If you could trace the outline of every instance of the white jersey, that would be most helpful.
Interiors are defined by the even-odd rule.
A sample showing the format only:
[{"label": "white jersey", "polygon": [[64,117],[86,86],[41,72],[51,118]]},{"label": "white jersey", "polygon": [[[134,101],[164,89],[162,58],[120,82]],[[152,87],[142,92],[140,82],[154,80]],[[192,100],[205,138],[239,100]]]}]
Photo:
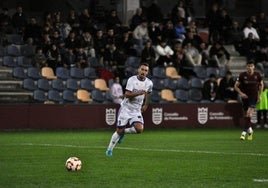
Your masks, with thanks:
[{"label": "white jersey", "polygon": [[[153,84],[151,80],[147,78],[146,77],[144,81],[139,80],[137,75],[130,77],[127,82],[126,89],[128,91],[133,92],[137,92],[141,90],[145,90],[146,92],[151,93],[152,92]],[[127,98],[125,97],[121,104],[122,107],[125,107],[132,111],[140,111],[145,97],[145,94],[141,95],[139,95],[135,97],[131,98]]]}]

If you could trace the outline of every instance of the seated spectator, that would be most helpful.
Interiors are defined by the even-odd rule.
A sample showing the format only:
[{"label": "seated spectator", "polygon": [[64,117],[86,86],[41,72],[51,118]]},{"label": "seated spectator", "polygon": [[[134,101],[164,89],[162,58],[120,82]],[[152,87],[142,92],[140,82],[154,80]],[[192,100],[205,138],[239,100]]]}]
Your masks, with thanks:
[{"label": "seated spectator", "polygon": [[171,48],[171,47],[167,45],[166,40],[162,39],[160,43],[160,44],[157,45],[155,49],[156,55],[156,59],[157,65],[162,66],[173,65],[172,57],[174,53],[174,52]]},{"label": "seated spectator", "polygon": [[54,70],[56,70],[56,67],[58,67],[58,62],[62,61],[61,60],[61,55],[57,46],[55,46],[57,45],[53,43],[52,45],[51,43],[51,46],[46,55],[47,59],[47,63],[49,67],[50,67]]},{"label": "seated spectator", "polygon": [[42,48],[38,48],[36,51],[36,53],[34,55],[32,63],[34,67],[36,67],[40,68],[48,66],[47,62],[46,61],[47,59],[44,53],[43,52]]},{"label": "seated spectator", "polygon": [[117,34],[121,34],[122,30],[121,31],[122,27],[121,29],[122,25],[122,23],[117,14],[117,12],[114,8],[113,10],[111,10],[105,21],[106,25],[106,28],[111,28],[115,30],[113,31]]},{"label": "seated spectator", "polygon": [[220,39],[219,36],[221,28],[221,21],[220,23],[221,18],[220,9],[218,5],[219,4],[214,3],[209,11],[207,12],[206,17],[207,22],[209,29],[209,43],[211,44],[219,40]]},{"label": "seated spectator", "polygon": [[80,30],[80,22],[78,17],[75,11],[74,10],[70,10],[67,20],[67,22],[75,33],[78,34]]},{"label": "seated spectator", "polygon": [[72,48],[73,49],[74,49],[80,46],[80,42],[81,43],[79,39],[76,35],[74,31],[71,31],[68,37],[64,40],[65,44],[65,47],[68,49]]},{"label": "seated spectator", "polygon": [[186,60],[189,66],[193,67],[196,66],[201,66],[202,58],[201,54],[199,53],[198,49],[193,46],[191,42],[187,43],[185,47],[184,46],[186,56]]},{"label": "seated spectator", "polygon": [[213,101],[215,101],[217,97],[218,87],[215,74],[212,74],[210,75],[208,80],[204,82],[202,91],[203,99]]},{"label": "seated spectator", "polygon": [[268,67],[268,59],[267,48],[263,46],[262,45],[258,51],[257,49],[256,56],[256,69],[260,70],[263,74],[264,73],[264,69]]},{"label": "seated spectator", "polygon": [[149,26],[148,29],[149,38],[151,39],[153,45],[156,45],[161,39],[161,32],[159,28],[154,21],[151,21]]},{"label": "seated spectator", "polygon": [[164,26],[162,31],[162,35],[161,37],[162,39],[166,39],[167,40],[167,44],[170,46],[173,46],[174,42],[175,37],[176,39],[174,26],[171,20],[169,20]]},{"label": "seated spectator", "polygon": [[145,20],[143,20],[141,24],[136,27],[133,32],[133,39],[136,40],[137,45],[138,45],[142,50],[143,46],[148,39],[150,39],[149,36],[147,25],[147,21]]},{"label": "seated spectator", "polygon": [[183,42],[183,46],[185,46],[189,43],[191,43],[193,47],[194,45],[195,49],[196,47],[197,49],[202,42],[202,39],[197,35],[193,34],[195,33],[189,32],[188,32],[184,41]]},{"label": "seated spectator", "polygon": [[228,31],[227,45],[228,44],[232,44],[234,45],[236,50],[240,53],[241,53],[241,47],[244,34],[237,21],[233,21],[232,24],[231,28]]},{"label": "seated spectator", "polygon": [[203,43],[200,44],[198,49],[200,54],[202,57],[201,65],[207,67],[212,67],[216,66],[214,62],[213,64],[214,61],[209,56],[209,52],[207,44],[203,42]]},{"label": "seated spectator", "polygon": [[241,54],[247,57],[248,60],[256,60],[257,55],[256,57],[258,47],[258,43],[257,40],[254,39],[253,34],[254,33],[249,33],[247,38],[242,41]]},{"label": "seated spectator", "polygon": [[155,65],[155,52],[152,46],[152,44],[150,40],[149,39],[146,43],[146,44],[143,50],[142,49],[141,58],[141,62],[145,62],[149,64],[150,69],[152,70],[152,69]]},{"label": "seated spectator", "polygon": [[42,30],[40,25],[37,22],[36,18],[31,18],[30,21],[30,23],[25,26],[24,36],[24,40],[25,42],[28,38],[32,38],[34,43],[35,44],[39,43],[39,41],[41,38],[41,30]]},{"label": "seated spectator", "polygon": [[227,71],[224,78],[221,79],[219,85],[219,90],[218,95],[219,93],[219,98],[222,100],[228,101],[229,100],[237,100],[237,93],[234,89],[235,80],[234,79],[231,72],[229,71]]},{"label": "seated spectator", "polygon": [[92,32],[93,28],[93,21],[88,9],[86,7],[85,10],[84,8],[79,16],[80,25],[80,29],[83,31],[87,31]]},{"label": "seated spectator", "polygon": [[137,7],[136,12],[132,17],[131,20],[130,29],[133,30],[139,25],[141,24],[144,19],[146,19],[144,15],[143,14],[143,10],[142,8],[138,8]]},{"label": "seated spectator", "polygon": [[228,40],[228,32],[231,27],[232,23],[232,19],[231,18],[228,14],[226,9],[222,9],[221,11],[220,22],[220,26],[221,24],[219,35],[220,33],[220,37],[225,44]]},{"label": "seated spectator", "polygon": [[0,15],[0,33],[7,34],[9,34],[13,32],[12,21],[11,17],[9,15],[9,10],[7,8],[3,8],[2,11],[2,13]]},{"label": "seated spectator", "polygon": [[246,23],[246,27],[243,29],[244,37],[244,38],[248,38],[248,36],[251,32],[252,34],[252,38],[257,41],[261,40],[260,39],[259,35],[257,31],[253,26],[252,28],[252,23],[253,22],[249,21]]},{"label": "seated spectator", "polygon": [[123,102],[123,97],[124,97],[122,85],[120,83],[120,79],[117,75],[117,77],[115,77],[114,82],[111,87],[110,90],[111,96],[113,100],[113,102],[117,104],[121,104],[122,100]]},{"label": "seated spectator", "polygon": [[184,38],[185,40],[186,29],[183,23],[183,21],[178,21],[177,25],[175,27],[175,34],[176,40],[177,40],[181,42],[183,42]]},{"label": "seated spectator", "polygon": [[65,55],[64,54],[63,60],[64,64],[63,66],[67,68],[76,67],[77,67],[75,59],[76,59],[76,57],[74,53],[74,50],[71,48],[70,47]]},{"label": "seated spectator", "polygon": [[97,30],[96,35],[93,39],[94,39],[94,47],[97,59],[98,58],[103,57],[104,52],[106,43],[103,35],[103,31],[101,30]]},{"label": "seated spectator", "polygon": [[153,0],[151,5],[147,8],[147,17],[149,22],[154,21],[157,23],[161,23],[163,19],[163,15],[161,9],[162,8],[158,5],[157,0]]},{"label": "seated spectator", "polygon": [[74,58],[75,64],[76,64],[78,68],[82,68],[82,69],[86,67],[88,67],[88,57],[86,53],[85,52],[83,47],[78,47],[80,48],[77,48],[75,55],[75,60]]},{"label": "seated spectator", "polygon": [[217,66],[219,67],[223,67],[228,65],[230,58],[230,54],[228,52],[220,42],[218,41],[219,42],[215,42],[210,49],[209,54],[210,58],[211,58],[215,61],[216,61]]},{"label": "seated spectator", "polygon": [[94,57],[96,56],[94,46],[94,41],[92,36],[88,31],[83,33],[82,34],[81,45],[84,49],[85,52],[88,57]]}]

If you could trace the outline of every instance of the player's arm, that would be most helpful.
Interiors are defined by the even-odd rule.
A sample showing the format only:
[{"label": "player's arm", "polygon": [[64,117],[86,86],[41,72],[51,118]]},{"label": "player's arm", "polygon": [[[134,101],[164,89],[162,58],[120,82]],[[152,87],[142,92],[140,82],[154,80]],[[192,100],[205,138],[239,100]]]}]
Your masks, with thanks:
[{"label": "player's arm", "polygon": [[151,92],[147,92],[145,95],[145,99],[144,103],[142,107],[142,112],[145,112],[146,111],[148,107],[150,102]]},{"label": "player's arm", "polygon": [[248,98],[248,96],[240,90],[239,86],[240,84],[239,80],[236,80],[234,87],[235,91],[243,98]]},{"label": "player's arm", "polygon": [[126,90],[125,95],[126,98],[131,98],[141,95],[145,94],[147,92],[145,90],[141,90],[133,92],[131,91]]}]

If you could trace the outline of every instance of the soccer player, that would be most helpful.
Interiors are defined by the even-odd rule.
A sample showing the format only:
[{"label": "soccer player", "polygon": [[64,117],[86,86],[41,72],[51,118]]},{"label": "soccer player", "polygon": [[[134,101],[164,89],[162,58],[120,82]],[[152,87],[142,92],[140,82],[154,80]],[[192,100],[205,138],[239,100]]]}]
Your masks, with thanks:
[{"label": "soccer player", "polygon": [[263,90],[264,84],[261,75],[257,72],[255,72],[255,70],[254,61],[248,61],[246,67],[246,71],[241,73],[240,74],[236,82],[234,87],[240,96],[242,100],[243,109],[245,114],[244,115],[244,129],[240,137],[240,140],[245,140],[246,135],[248,132],[248,136],[247,139],[252,141],[253,137],[253,129],[252,129],[250,120],[255,107],[256,107],[256,103],[260,101],[260,97]]},{"label": "soccer player", "polygon": [[[117,128],[115,132],[114,132],[112,136],[108,147],[106,153],[107,156],[112,156],[112,152],[117,143],[121,143],[123,138],[126,133],[142,133],[144,126],[144,122],[142,114],[148,107],[152,90],[153,84],[151,80],[146,77],[149,71],[149,65],[146,63],[142,63],[138,69],[138,75],[135,75],[129,78],[126,85],[126,89],[125,96],[122,102],[118,113],[117,124]],[[127,126],[130,125],[130,127]]]}]

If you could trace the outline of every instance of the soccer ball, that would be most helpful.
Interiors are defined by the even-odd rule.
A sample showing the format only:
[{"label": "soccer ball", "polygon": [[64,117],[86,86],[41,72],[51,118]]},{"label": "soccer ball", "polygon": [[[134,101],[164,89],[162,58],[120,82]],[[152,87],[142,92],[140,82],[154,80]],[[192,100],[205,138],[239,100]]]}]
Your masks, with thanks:
[{"label": "soccer ball", "polygon": [[79,171],[82,167],[82,163],[80,159],[76,157],[72,157],[68,158],[65,164],[66,169],[69,171]]}]

